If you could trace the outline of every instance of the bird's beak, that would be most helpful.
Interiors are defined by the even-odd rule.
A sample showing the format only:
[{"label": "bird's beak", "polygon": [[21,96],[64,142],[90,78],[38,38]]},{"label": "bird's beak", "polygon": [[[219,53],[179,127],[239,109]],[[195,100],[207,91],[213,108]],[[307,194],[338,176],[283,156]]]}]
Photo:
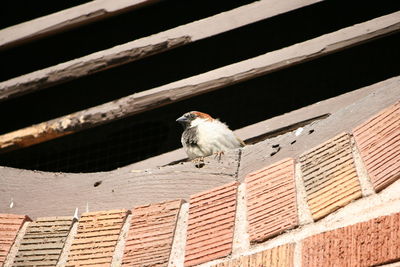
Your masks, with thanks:
[{"label": "bird's beak", "polygon": [[183,116],[179,117],[176,121],[181,124],[187,124],[189,122],[187,118]]}]

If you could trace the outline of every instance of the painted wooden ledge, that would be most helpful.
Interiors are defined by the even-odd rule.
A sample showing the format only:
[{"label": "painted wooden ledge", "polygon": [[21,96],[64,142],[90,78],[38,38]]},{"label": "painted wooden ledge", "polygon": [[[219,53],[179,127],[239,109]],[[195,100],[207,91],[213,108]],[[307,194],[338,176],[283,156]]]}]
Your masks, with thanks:
[{"label": "painted wooden ledge", "polygon": [[[309,149],[318,145],[334,136],[339,132],[348,132],[400,99],[400,77],[395,77],[369,86],[362,89],[367,91],[367,95],[356,95],[350,99],[340,101],[348,103],[331,112],[331,116],[312,125],[304,126],[303,134],[297,136],[292,132],[245,147],[240,152],[236,150],[226,152],[220,162],[212,156],[205,158],[205,165],[201,168],[196,168],[192,162],[185,162],[169,166],[153,168],[147,164],[140,166],[133,164],[107,172],[87,173],[68,173],[33,171],[10,168],[0,166],[0,212],[20,214],[30,213],[31,218],[50,216],[72,215],[77,207],[80,213],[87,210],[92,211],[125,208],[180,198],[188,200],[191,195],[211,189],[235,181],[243,182],[245,176],[250,173],[289,157],[297,159],[300,154]],[[282,148],[276,155],[270,156],[272,144],[280,144]],[[310,129],[314,130],[313,134],[308,134]],[[293,144],[289,144],[294,140],[298,141]],[[333,104],[325,102],[326,106]]]},{"label": "painted wooden ledge", "polygon": [[113,121],[179,101],[188,98],[215,90],[264,75],[281,69],[290,67],[300,63],[308,61],[396,32],[400,31],[400,11],[349,27],[300,43],[253,58],[233,64],[156,88],[133,94],[123,98],[35,125],[9,133],[0,136],[0,151],[7,151],[29,146]]},{"label": "painted wooden ledge", "polygon": [[[79,58],[14,78],[8,80],[0,83],[0,101],[5,100],[45,88],[94,73],[102,71],[131,62],[152,54],[164,52],[165,50],[206,38],[283,13],[321,1],[322,0],[294,0],[290,1],[270,0],[263,0],[247,5],[207,18],[174,28],[163,32],[139,39]],[[3,31],[0,31],[0,50],[2,41],[7,36],[12,34]],[[30,23],[30,27],[34,28]]]}]

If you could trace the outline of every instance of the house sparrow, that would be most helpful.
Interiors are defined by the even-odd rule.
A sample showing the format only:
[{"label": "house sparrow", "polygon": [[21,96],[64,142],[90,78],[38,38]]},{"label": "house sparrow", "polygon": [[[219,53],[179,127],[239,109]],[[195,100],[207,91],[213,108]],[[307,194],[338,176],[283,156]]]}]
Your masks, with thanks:
[{"label": "house sparrow", "polygon": [[196,111],[191,111],[178,118],[176,121],[183,125],[184,131],[181,138],[182,144],[190,160],[201,158],[214,154],[221,156],[224,151],[241,147],[245,145],[243,141],[236,137],[234,133],[230,130],[226,124],[221,122],[217,119],[212,118],[209,114]]}]

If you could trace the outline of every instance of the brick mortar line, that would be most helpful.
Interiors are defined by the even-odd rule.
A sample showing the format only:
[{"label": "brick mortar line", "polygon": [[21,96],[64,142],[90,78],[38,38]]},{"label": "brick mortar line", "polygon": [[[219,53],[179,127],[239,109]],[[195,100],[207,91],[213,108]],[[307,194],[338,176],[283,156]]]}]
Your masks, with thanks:
[{"label": "brick mortar line", "polygon": [[57,263],[56,267],[63,267],[66,265],[71,247],[78,230],[78,222],[77,218],[74,218],[74,220],[70,229],[69,233],[65,242],[59,258]]},{"label": "brick mortar line", "polygon": [[245,252],[250,248],[250,244],[248,230],[247,208],[246,195],[246,183],[243,182],[238,186],[237,193],[236,211],[235,216],[235,224],[233,236],[232,257],[236,257]]},{"label": "brick mortar line", "polygon": [[350,136],[350,142],[352,154],[356,171],[358,179],[359,180],[362,193],[362,196],[365,197],[375,194],[376,194],[372,183],[360,154],[354,137],[351,133]]},{"label": "brick mortar line", "polygon": [[129,213],[125,220],[124,224],[122,228],[116,245],[115,248],[111,263],[111,266],[115,267],[123,265],[122,264],[122,262],[124,254],[125,246],[131,224],[131,219],[133,215]]},{"label": "brick mortar line", "polygon": [[365,197],[353,202],[321,219],[314,223],[306,224],[270,239],[263,243],[257,244],[251,247],[243,256],[247,256],[282,245],[295,242],[301,242],[307,238],[321,233],[347,227],[361,222],[365,222],[377,218],[400,212],[400,180],[399,180],[383,190],[378,194],[376,194]]},{"label": "brick mortar line", "polygon": [[183,203],[180,208],[175,229],[170,255],[168,263],[168,267],[183,267],[184,265],[185,254],[186,242],[187,232],[189,213],[189,203]]},{"label": "brick mortar line", "polygon": [[297,214],[299,222],[299,225],[309,224],[314,222],[311,211],[308,205],[307,200],[307,195],[303,180],[303,177],[301,169],[301,164],[299,163],[295,163],[295,168],[294,173],[296,193],[296,198]]},{"label": "brick mortar line", "polygon": [[292,264],[291,266],[303,266],[302,263],[302,245],[303,245],[301,241],[297,241],[299,242],[295,242],[294,247],[294,251],[293,255]]},{"label": "brick mortar line", "polygon": [[21,242],[29,225],[32,222],[25,222],[18,232],[18,233],[11,248],[10,249],[5,260],[3,264],[3,267],[10,267],[12,266],[16,256]]},{"label": "brick mortar line", "polygon": [[[304,239],[321,233],[347,227],[361,222],[365,222],[370,220],[395,213],[400,212],[400,180],[399,180],[383,190],[378,194],[375,194],[365,197],[353,202],[321,219],[316,222],[309,223],[288,231],[266,241],[262,243],[255,244],[239,254],[235,254],[219,259],[210,261],[196,266],[197,267],[211,267],[217,264],[240,258],[242,256],[246,256],[251,255],[286,244],[295,243],[293,259],[293,266],[301,266],[302,256],[302,243]],[[386,209],[381,209],[383,204]],[[184,265],[176,265],[176,267],[180,267]],[[349,217],[350,214],[354,216]]]}]

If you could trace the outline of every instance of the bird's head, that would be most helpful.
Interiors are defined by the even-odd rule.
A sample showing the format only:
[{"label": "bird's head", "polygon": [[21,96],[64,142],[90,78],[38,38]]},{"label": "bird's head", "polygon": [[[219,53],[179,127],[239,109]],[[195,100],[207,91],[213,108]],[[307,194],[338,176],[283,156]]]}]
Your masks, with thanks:
[{"label": "bird's head", "polygon": [[182,125],[184,129],[195,126],[199,123],[203,121],[210,121],[214,120],[211,116],[205,113],[196,111],[190,111],[192,112],[188,112],[183,115],[176,120],[178,122]]}]

